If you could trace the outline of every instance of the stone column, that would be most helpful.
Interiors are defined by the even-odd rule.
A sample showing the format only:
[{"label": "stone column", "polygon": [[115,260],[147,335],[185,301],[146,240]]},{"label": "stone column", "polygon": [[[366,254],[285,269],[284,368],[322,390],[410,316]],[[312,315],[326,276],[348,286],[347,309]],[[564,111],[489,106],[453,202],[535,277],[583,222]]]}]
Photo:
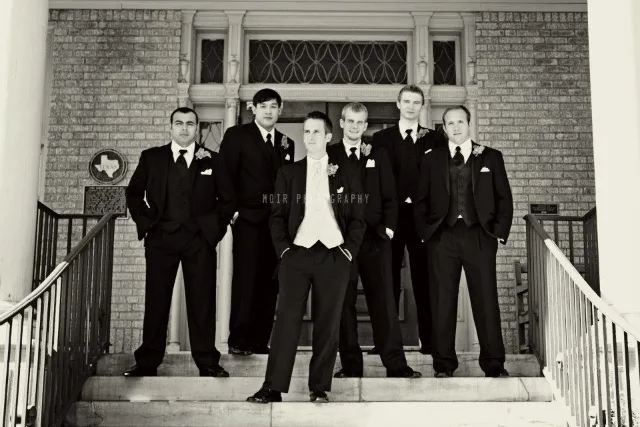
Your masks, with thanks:
[{"label": "stone column", "polygon": [[[637,186],[640,181],[640,81],[640,27],[636,26],[640,18],[640,4],[635,0],[613,0],[606,2],[588,0],[589,59],[591,88],[595,176],[601,295],[604,300],[620,312],[640,330],[640,308],[637,285],[637,246],[640,241],[640,228],[637,224],[640,207]],[[615,58],[615,75],[612,75],[611,64],[613,54]]]},{"label": "stone column", "polygon": [[482,144],[482,142],[478,142],[477,138],[478,121],[477,117],[478,91],[477,86],[467,86],[467,97],[465,105],[471,114],[471,120],[470,131],[472,140],[477,142]]},{"label": "stone column", "polygon": [[242,22],[246,11],[225,11],[228,19],[228,36],[227,41],[228,45],[227,52],[226,77],[226,82],[234,84],[243,82],[243,44],[244,40]]},{"label": "stone column", "polygon": [[0,313],[26,297],[31,291],[38,192],[39,159],[41,142],[45,85],[46,42],[48,18],[48,0],[3,0],[3,11],[0,15],[0,182],[0,198],[2,205],[0,212],[0,306]]},{"label": "stone column", "polygon": [[430,87],[429,83],[430,79],[429,73],[430,49],[429,24],[431,18],[433,14],[432,12],[412,12],[415,26],[413,41],[414,48],[413,65],[412,69],[414,69],[413,82],[423,90],[425,97],[425,102],[423,107],[420,112],[419,123],[422,126],[431,128],[430,107]]}]

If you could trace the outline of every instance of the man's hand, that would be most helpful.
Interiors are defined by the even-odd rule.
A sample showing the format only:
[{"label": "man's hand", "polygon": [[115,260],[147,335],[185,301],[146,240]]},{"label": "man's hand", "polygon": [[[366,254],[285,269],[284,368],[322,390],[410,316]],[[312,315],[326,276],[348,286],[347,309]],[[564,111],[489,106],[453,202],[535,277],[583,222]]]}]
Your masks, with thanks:
[{"label": "man's hand", "polygon": [[389,229],[390,228],[385,228],[385,231],[389,238],[390,239],[392,239],[394,235],[394,234],[393,230]]}]

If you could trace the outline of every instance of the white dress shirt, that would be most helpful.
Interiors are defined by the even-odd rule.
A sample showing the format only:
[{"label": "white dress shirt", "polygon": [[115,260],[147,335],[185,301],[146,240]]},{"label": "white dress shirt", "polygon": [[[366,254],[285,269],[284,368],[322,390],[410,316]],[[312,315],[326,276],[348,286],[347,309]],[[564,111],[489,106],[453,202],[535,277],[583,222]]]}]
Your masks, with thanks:
[{"label": "white dress shirt", "polygon": [[258,124],[257,121],[253,121],[257,126],[262,136],[263,140],[266,144],[267,139],[267,135],[271,135],[271,142],[274,147],[275,145],[275,127],[270,130],[272,131],[268,131]]},{"label": "white dress shirt", "polygon": [[307,171],[305,213],[293,243],[310,249],[318,240],[328,248],[333,248],[344,243],[343,237],[334,215],[329,188],[329,178],[327,174],[328,156],[327,154],[318,160],[307,157]]},{"label": "white dress shirt", "polygon": [[413,140],[415,144],[418,138],[418,124],[417,122],[411,126],[407,126],[406,124],[401,121],[399,123],[399,130],[401,135],[403,139],[406,138],[407,134],[406,133],[407,129],[411,129],[412,130],[411,135],[412,138]]},{"label": "white dress shirt", "polygon": [[355,154],[359,161],[360,157],[360,147],[361,141],[359,141],[354,145],[350,145],[344,138],[342,142],[348,158],[349,155],[350,157],[351,152],[351,148],[356,148],[355,153]]},{"label": "white dress shirt", "polygon": [[179,145],[179,144],[172,140],[171,147],[172,155],[175,163],[180,155],[180,150],[188,150],[184,155],[187,165],[187,167],[190,167],[194,156],[195,150],[195,141],[191,143],[188,147],[183,147]]},{"label": "white dress shirt", "polygon": [[[471,139],[467,139],[466,141],[461,144],[460,143],[461,153],[463,155],[465,163],[467,162],[472,152],[472,144]],[[448,143],[451,157],[453,158],[456,152],[456,148],[458,145],[450,141]]]}]

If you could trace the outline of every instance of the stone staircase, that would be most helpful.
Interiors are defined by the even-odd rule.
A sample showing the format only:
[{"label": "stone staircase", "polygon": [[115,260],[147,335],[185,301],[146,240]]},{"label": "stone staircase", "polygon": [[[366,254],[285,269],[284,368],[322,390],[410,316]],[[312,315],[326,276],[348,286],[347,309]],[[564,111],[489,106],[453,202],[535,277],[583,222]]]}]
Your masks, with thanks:
[{"label": "stone staircase", "polygon": [[307,375],[310,352],[298,352],[290,392],[282,395],[284,402],[265,405],[246,403],[245,399],[260,388],[266,367],[267,356],[255,355],[243,358],[223,355],[221,363],[231,374],[230,378],[200,378],[188,352],[167,355],[157,377],[137,378],[123,378],[121,372],[135,363],[131,354],[106,355],[99,362],[96,375],[85,384],[80,399],[69,411],[66,422],[72,426],[157,427],[161,426],[288,427],[329,427],[482,426],[555,426],[564,426],[562,410],[552,400],[552,393],[545,379],[539,376],[539,365],[532,355],[508,355],[505,367],[513,376],[501,379],[484,378],[477,364],[477,354],[469,353],[459,355],[460,365],[454,378],[434,379],[431,358],[415,352],[407,352],[408,364],[425,375],[420,379],[387,379],[379,357],[365,355],[365,378],[334,379],[329,404],[313,404],[308,401]]}]

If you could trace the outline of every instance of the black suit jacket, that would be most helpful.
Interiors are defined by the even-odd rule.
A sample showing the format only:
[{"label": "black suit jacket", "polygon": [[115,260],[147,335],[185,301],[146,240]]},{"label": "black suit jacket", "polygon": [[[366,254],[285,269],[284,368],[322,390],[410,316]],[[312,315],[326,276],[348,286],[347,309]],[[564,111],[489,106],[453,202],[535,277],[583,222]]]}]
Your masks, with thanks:
[{"label": "black suit jacket", "polygon": [[275,134],[275,144],[276,150],[266,144],[255,121],[247,124],[239,125],[229,128],[224,135],[220,151],[235,187],[236,198],[239,215],[249,222],[258,223],[268,218],[270,210],[270,203],[269,196],[273,193],[277,171],[284,165],[293,163],[295,152],[295,142],[276,130]]},{"label": "black suit jacket", "polygon": [[[398,218],[398,205],[395,180],[387,152],[384,147],[373,150],[366,156],[361,152],[356,171],[360,176],[364,192],[367,196],[365,211],[365,220],[367,227],[371,229],[384,239],[389,239],[386,233],[385,228],[395,231]],[[348,159],[343,141],[327,147],[327,151],[330,157],[346,167],[352,167]]]},{"label": "black suit jacket", "polygon": [[[384,147],[388,154],[397,186],[397,194],[402,194],[406,191],[398,187],[401,185],[399,178],[400,174],[418,166],[407,164],[408,159],[402,155],[401,147],[403,143],[404,137],[400,134],[399,125],[397,124],[393,126],[377,132],[373,135],[373,143],[374,150]],[[447,141],[442,133],[419,126],[418,127],[418,133],[427,132],[415,142],[416,149],[419,154],[418,161],[423,153],[428,150],[447,145]],[[409,196],[413,200],[415,195],[410,194]],[[405,200],[399,200],[400,204]]]},{"label": "black suit jacket", "polygon": [[[208,242],[214,247],[224,236],[228,224],[235,210],[234,191],[221,158],[218,153],[197,145],[189,170],[192,181],[192,200],[193,218],[185,225],[194,226],[200,230]],[[160,147],[154,147],[143,151],[135,171],[125,191],[127,206],[136,225],[139,240],[143,239],[148,232],[157,224],[164,210],[169,164],[174,161],[170,143]],[[209,153],[198,160],[199,153]]]},{"label": "black suit jacket", "polygon": [[[513,215],[513,199],[505,168],[503,157],[500,151],[485,146],[481,154],[476,155],[472,153],[468,160],[471,164],[473,197],[481,226],[489,234],[506,242],[510,231]],[[419,185],[416,199],[414,203],[414,214],[416,229],[420,237],[426,241],[430,238],[440,225],[448,213],[450,194],[449,162],[450,152],[448,146],[433,149],[422,155]],[[473,143],[473,149],[476,150],[480,145]]]},{"label": "black suit jacket", "polygon": [[[299,227],[305,215],[305,205],[307,166],[307,161],[306,157],[299,161],[281,168],[277,176],[270,220],[270,230],[276,252],[279,256],[293,244]],[[335,217],[342,234],[344,241],[342,247],[348,250],[355,260],[364,235],[366,226],[364,220],[364,200],[352,203],[339,202],[340,198],[351,195],[363,197],[360,179],[356,172],[339,165],[335,159],[330,158],[328,163],[340,166],[335,175],[329,177],[329,189],[333,201],[332,205]]]}]

